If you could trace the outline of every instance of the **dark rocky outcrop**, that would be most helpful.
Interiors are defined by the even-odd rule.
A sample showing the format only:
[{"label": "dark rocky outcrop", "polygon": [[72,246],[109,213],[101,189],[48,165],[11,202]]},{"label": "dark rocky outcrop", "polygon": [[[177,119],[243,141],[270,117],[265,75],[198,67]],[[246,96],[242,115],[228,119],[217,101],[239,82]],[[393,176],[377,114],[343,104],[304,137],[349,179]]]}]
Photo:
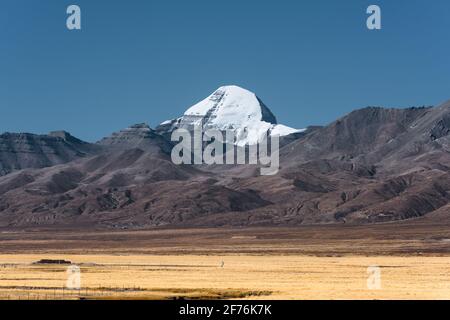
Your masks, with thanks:
[{"label": "dark rocky outcrop", "polygon": [[13,171],[29,168],[41,168],[69,162],[77,159],[86,157],[97,152],[99,148],[96,146],[80,140],[63,131],[53,132],[47,135],[38,135],[27,133],[5,133],[0,135],[0,176],[7,174]]}]

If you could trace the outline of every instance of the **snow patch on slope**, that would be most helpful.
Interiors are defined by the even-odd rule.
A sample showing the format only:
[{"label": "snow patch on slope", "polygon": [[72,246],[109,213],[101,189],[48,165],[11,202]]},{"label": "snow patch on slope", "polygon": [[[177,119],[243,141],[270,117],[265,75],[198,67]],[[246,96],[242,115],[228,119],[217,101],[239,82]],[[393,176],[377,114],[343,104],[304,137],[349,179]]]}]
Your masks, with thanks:
[{"label": "snow patch on slope", "polygon": [[289,135],[294,133],[298,133],[306,131],[306,129],[294,129],[290,127],[284,125],[278,124],[273,127],[271,131],[271,135],[276,136],[284,136]]}]

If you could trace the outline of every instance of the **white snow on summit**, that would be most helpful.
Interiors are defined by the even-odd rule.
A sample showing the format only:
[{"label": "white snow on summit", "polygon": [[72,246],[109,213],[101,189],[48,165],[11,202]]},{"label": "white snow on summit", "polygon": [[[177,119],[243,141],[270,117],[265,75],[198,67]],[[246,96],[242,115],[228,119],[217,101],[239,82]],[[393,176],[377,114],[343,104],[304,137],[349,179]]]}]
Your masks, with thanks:
[{"label": "white snow on summit", "polygon": [[255,94],[237,86],[223,86],[218,89],[208,97],[190,108],[185,113],[185,115],[198,115],[205,116],[208,112],[217,111],[216,114],[222,117],[228,118],[232,121],[236,121],[235,116],[245,114],[252,117],[262,117],[260,104]]},{"label": "white snow on summit", "polygon": [[[255,94],[245,89],[235,86],[223,86],[218,89],[208,97],[188,109],[184,114],[177,122],[177,126],[186,127],[197,125],[203,125],[204,129],[232,130],[235,134],[236,138],[235,144],[242,146],[248,144],[256,144],[267,131],[272,135],[283,136],[302,131],[282,125],[278,125],[275,117],[271,112],[260,100]],[[166,121],[160,125],[166,125],[170,122]]]}]

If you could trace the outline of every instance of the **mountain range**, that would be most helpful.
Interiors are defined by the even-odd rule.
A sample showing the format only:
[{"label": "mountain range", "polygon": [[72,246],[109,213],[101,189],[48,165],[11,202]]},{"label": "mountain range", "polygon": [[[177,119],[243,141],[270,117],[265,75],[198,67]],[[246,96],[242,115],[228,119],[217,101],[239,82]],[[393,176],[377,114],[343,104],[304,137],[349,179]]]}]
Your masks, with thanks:
[{"label": "mountain range", "polygon": [[[48,226],[111,228],[143,228],[167,226],[243,226],[383,223],[409,219],[434,219],[438,221],[450,218],[450,101],[438,107],[395,109],[369,107],[354,111],[326,126],[312,126],[305,129],[295,129],[279,124],[270,109],[254,94],[235,85],[220,88],[176,119],[165,121],[154,129],[145,124],[133,125],[95,143],[84,142],[63,131],[42,135],[23,133],[5,133],[0,136],[0,228]],[[197,124],[220,130],[232,130],[237,138],[233,143],[239,146],[254,143],[264,131],[281,137],[280,170],[276,176],[259,176],[258,165],[176,165],[171,162],[170,153],[174,143],[170,139],[171,132],[178,128],[190,129]]]}]

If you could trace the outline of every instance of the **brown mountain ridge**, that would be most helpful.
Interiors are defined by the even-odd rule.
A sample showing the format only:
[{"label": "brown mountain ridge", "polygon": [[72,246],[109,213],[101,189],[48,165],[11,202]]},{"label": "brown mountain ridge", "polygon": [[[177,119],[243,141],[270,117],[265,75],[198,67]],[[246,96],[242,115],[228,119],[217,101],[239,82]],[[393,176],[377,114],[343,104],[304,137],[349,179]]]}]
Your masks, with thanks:
[{"label": "brown mountain ridge", "polygon": [[94,144],[83,142],[62,131],[46,135],[16,134],[7,133],[0,136],[0,228],[17,227],[55,226],[110,228],[142,228],[166,226],[232,226],[330,224],[342,223],[353,224],[380,223],[411,219],[450,219],[450,101],[438,107],[391,109],[372,107],[357,110],[324,127],[312,127],[302,133],[284,137],[284,145],[280,151],[280,172],[274,176],[259,176],[256,166],[177,166],[170,161],[171,142],[165,137],[144,124],[132,126]]}]

